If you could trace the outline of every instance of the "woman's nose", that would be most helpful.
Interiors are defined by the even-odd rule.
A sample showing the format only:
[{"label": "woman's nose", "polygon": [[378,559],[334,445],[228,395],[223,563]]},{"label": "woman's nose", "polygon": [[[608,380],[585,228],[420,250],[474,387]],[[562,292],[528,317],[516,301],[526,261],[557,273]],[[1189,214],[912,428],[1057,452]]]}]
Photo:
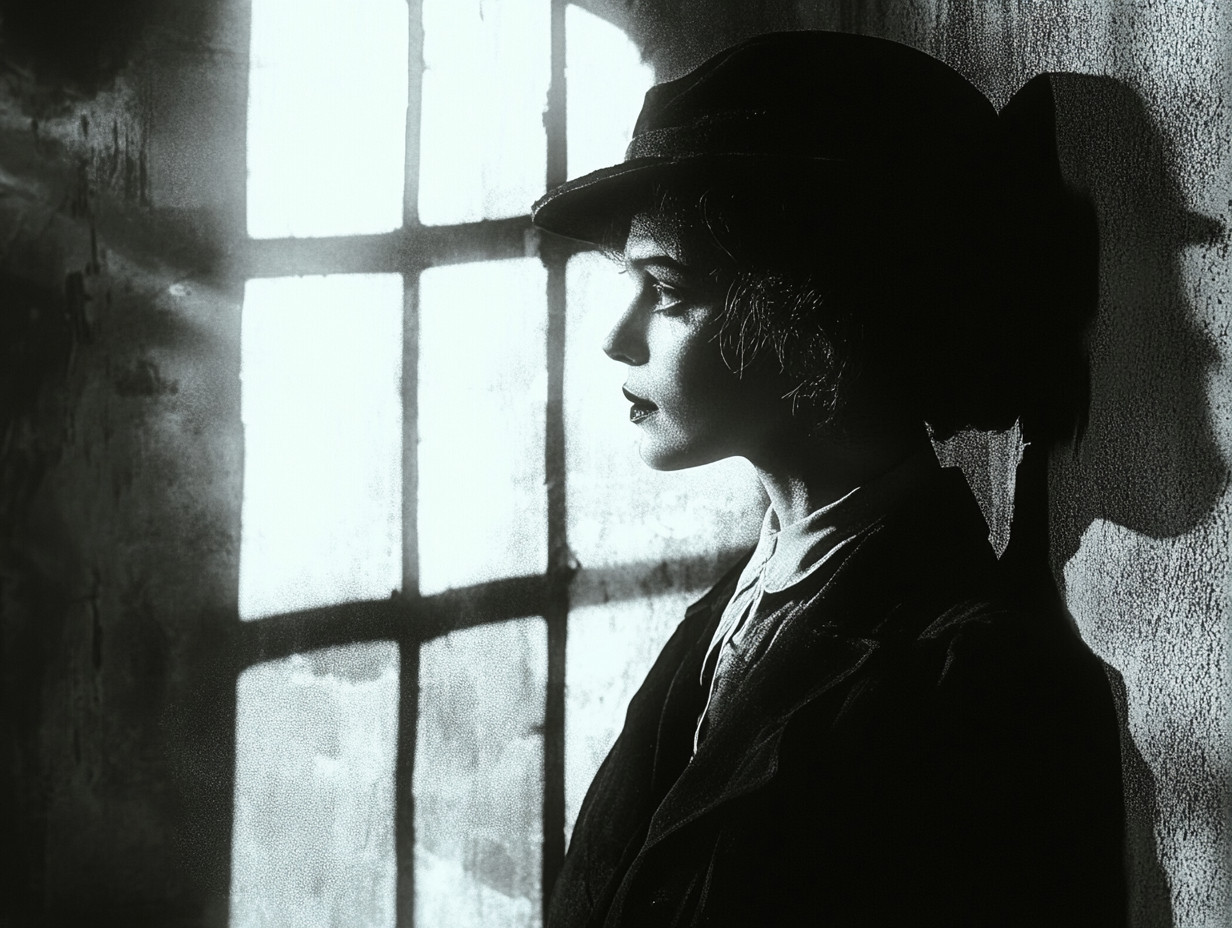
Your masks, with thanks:
[{"label": "woman's nose", "polygon": [[603,344],[604,353],[615,361],[634,366],[645,363],[648,359],[649,353],[645,335],[645,324],[644,315],[636,301],[628,307],[608,334]]}]

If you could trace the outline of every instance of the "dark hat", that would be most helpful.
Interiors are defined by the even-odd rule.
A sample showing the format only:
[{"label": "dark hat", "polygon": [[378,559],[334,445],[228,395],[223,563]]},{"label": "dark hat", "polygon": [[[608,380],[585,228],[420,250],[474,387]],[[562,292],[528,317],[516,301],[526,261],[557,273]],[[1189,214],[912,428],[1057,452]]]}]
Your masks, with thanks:
[{"label": "dark hat", "polygon": [[563,183],[538,200],[531,209],[534,223],[542,229],[582,241],[602,243],[613,222],[638,209],[651,185],[712,170],[797,180],[802,184],[838,183],[844,185],[878,177],[934,184],[940,176],[958,177],[994,157],[999,138],[996,111],[982,93],[951,68],[922,52],[889,40],[841,33],[801,31],[761,35],[723,51],[681,78],[651,87],[647,94],[623,162]]}]

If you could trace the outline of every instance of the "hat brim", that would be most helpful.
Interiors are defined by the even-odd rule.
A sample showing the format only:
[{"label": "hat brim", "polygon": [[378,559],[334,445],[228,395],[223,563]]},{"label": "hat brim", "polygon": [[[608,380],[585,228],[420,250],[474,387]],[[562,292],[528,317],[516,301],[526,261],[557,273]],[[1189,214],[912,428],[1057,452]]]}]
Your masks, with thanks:
[{"label": "hat brim", "polygon": [[592,172],[553,188],[532,205],[532,220],[540,229],[571,239],[608,248],[623,247],[623,235],[633,214],[649,206],[652,192],[659,186],[689,180],[702,183],[711,178],[751,177],[772,178],[814,186],[827,178],[847,185],[861,169],[855,162],[844,159],[737,153],[704,153],[671,158],[651,157],[633,159]]}]

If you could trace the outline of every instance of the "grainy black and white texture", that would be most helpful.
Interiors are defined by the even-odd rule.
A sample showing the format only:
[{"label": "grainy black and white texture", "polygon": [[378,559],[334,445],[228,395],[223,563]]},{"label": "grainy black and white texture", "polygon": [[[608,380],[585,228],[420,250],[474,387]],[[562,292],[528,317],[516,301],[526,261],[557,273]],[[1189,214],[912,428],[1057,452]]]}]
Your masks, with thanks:
[{"label": "grainy black and white texture", "polygon": [[[0,923],[222,926],[229,921],[237,675],[248,658],[236,623],[242,463],[239,346],[243,278],[233,257],[244,227],[247,1],[7,0],[0,7],[0,648]],[[954,65],[1000,106],[1032,74],[1055,70],[1095,76],[1057,85],[1063,168],[1092,194],[1100,220],[1102,301],[1089,335],[1092,379],[1088,429],[1080,447],[1057,451],[1049,468],[1052,562],[1082,636],[1124,679],[1125,765],[1131,836],[1131,923],[1139,928],[1217,926],[1232,918],[1230,680],[1232,495],[1227,478],[1232,442],[1229,228],[1232,222],[1232,8],[1220,0],[1172,4],[1110,0],[959,0],[791,2],[599,0],[585,4],[629,29],[664,80],[738,39],[774,28],[830,28],[884,36],[912,44]],[[1003,509],[1010,454],[1006,440],[969,437],[953,441],[943,454],[964,464],[989,513]],[[578,593],[595,603],[655,572],[705,572],[715,565],[683,563],[610,570],[601,589]]]}]

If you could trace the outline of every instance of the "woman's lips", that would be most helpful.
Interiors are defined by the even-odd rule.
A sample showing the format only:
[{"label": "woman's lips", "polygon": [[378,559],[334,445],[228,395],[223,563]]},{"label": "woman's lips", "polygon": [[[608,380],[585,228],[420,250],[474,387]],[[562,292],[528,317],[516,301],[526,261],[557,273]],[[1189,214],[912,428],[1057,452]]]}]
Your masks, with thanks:
[{"label": "woman's lips", "polygon": [[625,396],[632,404],[629,412],[630,421],[636,423],[641,421],[648,417],[658,410],[656,404],[631,392],[627,389],[622,388]]}]

